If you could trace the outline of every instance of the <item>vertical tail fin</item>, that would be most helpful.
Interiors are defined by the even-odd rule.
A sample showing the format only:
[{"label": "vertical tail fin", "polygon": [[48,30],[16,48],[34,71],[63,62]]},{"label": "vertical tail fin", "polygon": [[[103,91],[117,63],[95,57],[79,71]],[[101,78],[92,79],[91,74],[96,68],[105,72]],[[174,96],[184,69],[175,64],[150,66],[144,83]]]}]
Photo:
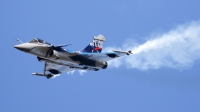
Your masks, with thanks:
[{"label": "vertical tail fin", "polygon": [[100,53],[102,50],[103,44],[105,41],[105,37],[102,35],[97,35],[99,36],[94,36],[93,40],[86,48],[81,51],[84,52],[89,52]]}]

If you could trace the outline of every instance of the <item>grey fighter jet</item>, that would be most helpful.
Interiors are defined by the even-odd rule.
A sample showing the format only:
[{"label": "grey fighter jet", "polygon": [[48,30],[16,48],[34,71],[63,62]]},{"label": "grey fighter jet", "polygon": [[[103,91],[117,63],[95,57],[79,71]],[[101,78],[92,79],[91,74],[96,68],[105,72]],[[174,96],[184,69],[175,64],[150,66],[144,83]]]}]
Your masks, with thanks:
[{"label": "grey fighter jet", "polygon": [[100,36],[94,36],[93,41],[84,49],[80,51],[73,51],[63,48],[69,45],[60,45],[56,46],[38,38],[35,38],[29,42],[24,43],[19,40],[17,40],[21,42],[21,44],[13,46],[17,49],[24,52],[32,54],[36,56],[37,56],[38,61],[42,61],[45,62],[44,70],[43,73],[32,73],[33,75],[42,76],[43,76],[49,79],[49,78],[53,78],[59,75],[63,72],[68,72],[76,70],[99,71],[97,70],[102,69],[106,69],[108,65],[107,61],[126,55],[130,55],[132,51],[125,51],[113,50],[113,52],[105,53],[101,53],[103,44],[106,40],[103,35],[98,35]]}]

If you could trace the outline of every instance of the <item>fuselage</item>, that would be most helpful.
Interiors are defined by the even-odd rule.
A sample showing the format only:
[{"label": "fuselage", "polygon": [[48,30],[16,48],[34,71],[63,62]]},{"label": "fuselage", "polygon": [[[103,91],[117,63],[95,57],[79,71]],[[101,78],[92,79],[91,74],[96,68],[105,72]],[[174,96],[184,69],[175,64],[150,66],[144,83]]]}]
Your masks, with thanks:
[{"label": "fuselage", "polygon": [[98,61],[90,59],[85,56],[81,55],[83,53],[79,52],[81,51],[73,52],[69,50],[66,50],[61,47],[53,47],[52,44],[50,44],[46,42],[41,40],[41,42],[39,41],[32,40],[32,41],[25,43],[19,44],[14,47],[24,52],[32,54],[36,56],[37,56],[39,61],[43,61],[57,64],[67,66],[73,67],[79,69],[86,69],[91,70],[104,69],[107,67],[107,63],[105,62]]}]

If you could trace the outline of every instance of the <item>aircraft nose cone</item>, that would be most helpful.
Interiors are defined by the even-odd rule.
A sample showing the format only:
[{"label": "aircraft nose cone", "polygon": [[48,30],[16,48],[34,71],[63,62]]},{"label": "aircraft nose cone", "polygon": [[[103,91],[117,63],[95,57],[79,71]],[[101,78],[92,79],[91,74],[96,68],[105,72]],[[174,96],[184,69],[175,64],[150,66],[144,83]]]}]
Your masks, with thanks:
[{"label": "aircraft nose cone", "polygon": [[25,52],[29,52],[31,50],[29,49],[25,46],[22,44],[18,45],[16,45],[13,47],[21,51]]}]

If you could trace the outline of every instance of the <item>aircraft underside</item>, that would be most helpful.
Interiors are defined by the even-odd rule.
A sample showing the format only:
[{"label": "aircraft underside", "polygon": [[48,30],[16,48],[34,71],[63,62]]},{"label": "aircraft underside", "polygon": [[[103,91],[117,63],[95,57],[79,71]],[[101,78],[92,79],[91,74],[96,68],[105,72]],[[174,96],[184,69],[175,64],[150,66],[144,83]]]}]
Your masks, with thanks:
[{"label": "aircraft underside", "polygon": [[45,62],[59,65],[71,68],[79,70],[87,70],[98,71],[100,69],[102,68],[94,67],[90,66],[81,64],[72,63],[65,61],[59,60],[45,59],[46,58],[37,57],[38,61],[41,61]]}]

